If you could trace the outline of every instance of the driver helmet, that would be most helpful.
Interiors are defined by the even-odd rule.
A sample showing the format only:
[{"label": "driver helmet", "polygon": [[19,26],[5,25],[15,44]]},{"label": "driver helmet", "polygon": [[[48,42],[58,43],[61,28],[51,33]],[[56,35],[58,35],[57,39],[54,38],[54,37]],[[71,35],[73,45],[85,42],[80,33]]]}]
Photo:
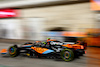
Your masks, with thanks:
[{"label": "driver helmet", "polygon": [[46,42],[41,42],[44,44],[46,44]]},{"label": "driver helmet", "polygon": [[50,38],[47,38],[47,40],[50,40]]}]

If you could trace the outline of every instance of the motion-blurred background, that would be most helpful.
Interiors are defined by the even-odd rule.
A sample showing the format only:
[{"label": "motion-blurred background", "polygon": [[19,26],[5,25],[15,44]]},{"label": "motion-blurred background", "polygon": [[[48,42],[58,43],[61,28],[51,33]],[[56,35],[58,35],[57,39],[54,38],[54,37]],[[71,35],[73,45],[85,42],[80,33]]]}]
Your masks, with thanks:
[{"label": "motion-blurred background", "polygon": [[[30,41],[39,40],[46,40],[47,36],[48,37],[62,41],[69,42],[75,42],[78,40],[84,40],[87,42],[88,46],[100,47],[100,20],[99,15],[100,11],[100,1],[98,0],[0,0],[0,42],[18,42],[26,40]],[[92,50],[95,50],[95,48],[89,49],[89,51],[93,52]],[[99,52],[95,54],[98,54],[100,57],[100,52]],[[94,52],[100,51],[99,50],[99,49],[95,51]],[[95,56],[93,55],[92,55],[93,57]],[[96,57],[97,59],[99,58],[97,57]],[[92,54],[88,54],[90,55]]]}]

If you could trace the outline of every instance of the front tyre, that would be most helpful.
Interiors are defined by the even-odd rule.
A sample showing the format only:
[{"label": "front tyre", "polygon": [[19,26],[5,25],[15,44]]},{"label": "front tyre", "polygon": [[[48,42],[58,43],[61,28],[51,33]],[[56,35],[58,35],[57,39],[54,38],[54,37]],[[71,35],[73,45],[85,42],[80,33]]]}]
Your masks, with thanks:
[{"label": "front tyre", "polygon": [[67,62],[73,60],[74,58],[74,54],[72,50],[70,49],[65,49],[61,51],[61,58],[65,61]]},{"label": "front tyre", "polygon": [[12,46],[8,49],[10,56],[11,57],[15,57],[19,55],[19,51],[17,47],[16,46]]}]

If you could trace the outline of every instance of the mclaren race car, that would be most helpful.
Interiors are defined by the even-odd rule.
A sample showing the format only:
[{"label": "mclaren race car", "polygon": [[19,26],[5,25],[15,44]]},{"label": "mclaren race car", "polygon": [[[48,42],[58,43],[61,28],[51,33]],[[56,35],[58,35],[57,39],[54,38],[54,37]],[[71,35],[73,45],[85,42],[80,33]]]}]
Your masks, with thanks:
[{"label": "mclaren race car", "polygon": [[75,44],[71,44],[62,42],[56,40],[52,40],[49,38],[48,40],[44,42],[40,41],[37,41],[33,43],[24,43],[26,44],[22,45],[20,47],[16,46],[18,45],[10,46],[8,50],[6,49],[2,49],[1,52],[2,56],[3,55],[7,53],[9,53],[10,57],[15,57],[21,54],[22,53],[26,54],[28,57],[35,57],[42,58],[40,57],[54,58],[58,59],[61,58],[65,61],[70,61],[74,59],[74,58],[82,55],[85,54],[85,48],[84,50],[85,47],[83,45],[79,44],[79,42]]}]

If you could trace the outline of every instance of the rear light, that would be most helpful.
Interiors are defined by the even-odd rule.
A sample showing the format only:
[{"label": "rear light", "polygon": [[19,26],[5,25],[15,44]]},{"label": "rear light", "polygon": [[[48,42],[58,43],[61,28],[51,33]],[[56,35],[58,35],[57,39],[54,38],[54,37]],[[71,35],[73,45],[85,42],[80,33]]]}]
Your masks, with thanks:
[{"label": "rear light", "polygon": [[83,45],[82,47],[81,45],[81,49],[84,49]]},{"label": "rear light", "polygon": [[86,50],[85,53],[86,55]]}]

